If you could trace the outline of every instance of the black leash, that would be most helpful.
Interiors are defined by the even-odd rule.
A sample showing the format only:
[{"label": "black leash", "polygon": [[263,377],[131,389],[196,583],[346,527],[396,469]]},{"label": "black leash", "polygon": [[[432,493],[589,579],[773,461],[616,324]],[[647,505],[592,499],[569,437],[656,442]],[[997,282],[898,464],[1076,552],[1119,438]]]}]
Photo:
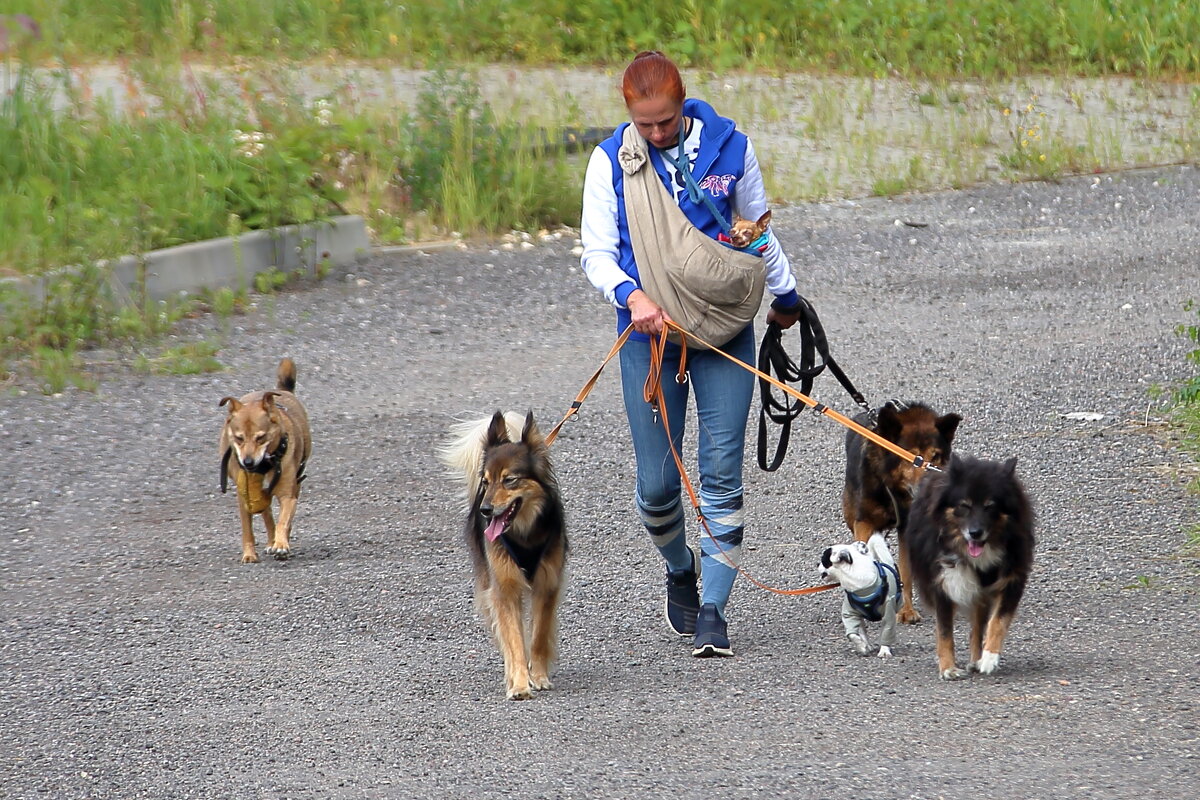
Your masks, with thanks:
[{"label": "black leash", "polygon": [[[783,330],[777,323],[769,323],[759,348],[758,371],[769,375],[773,374],[783,383],[800,381],[799,392],[810,396],[814,379],[828,368],[859,406],[869,412],[870,406],[830,354],[826,335],[814,308],[805,298],[800,297],[800,315],[793,328],[799,330],[801,338],[800,363],[796,364],[789,356],[782,344]],[[783,402],[777,401],[767,380],[759,377],[761,404],[758,437],[758,464],[765,471],[776,471],[782,463],[788,447],[792,422],[806,408],[804,404],[785,395]],[[781,430],[773,459],[767,463],[767,419],[781,426]],[[816,363],[818,353],[823,361]]]}]

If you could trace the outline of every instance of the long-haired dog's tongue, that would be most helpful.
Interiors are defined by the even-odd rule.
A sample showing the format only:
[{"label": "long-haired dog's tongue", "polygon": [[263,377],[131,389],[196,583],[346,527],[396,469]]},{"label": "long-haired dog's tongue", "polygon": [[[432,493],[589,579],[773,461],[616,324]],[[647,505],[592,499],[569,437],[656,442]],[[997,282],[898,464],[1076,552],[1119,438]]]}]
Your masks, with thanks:
[{"label": "long-haired dog's tongue", "polygon": [[486,537],[489,542],[494,542],[502,533],[505,527],[505,517],[498,516],[491,519],[484,532]]},{"label": "long-haired dog's tongue", "polygon": [[967,546],[970,557],[975,558],[981,557],[984,547],[983,543],[972,540],[968,540]]}]

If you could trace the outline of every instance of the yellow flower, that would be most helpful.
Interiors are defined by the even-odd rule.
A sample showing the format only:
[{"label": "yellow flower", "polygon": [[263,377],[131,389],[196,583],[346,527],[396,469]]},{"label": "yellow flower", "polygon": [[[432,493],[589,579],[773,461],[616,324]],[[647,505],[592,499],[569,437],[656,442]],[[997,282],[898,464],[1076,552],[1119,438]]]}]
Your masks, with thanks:
[{"label": "yellow flower", "polygon": [[389,33],[388,39],[390,44],[394,47],[398,44],[398,36],[394,33]]},{"label": "yellow flower", "polygon": [[1003,115],[1005,116],[1009,116],[1012,110],[1008,108],[1004,108],[1003,111]]},{"label": "yellow flower", "polygon": [[1039,157],[1039,161],[1044,162],[1045,162],[1046,158],[1046,154],[1041,154]]}]

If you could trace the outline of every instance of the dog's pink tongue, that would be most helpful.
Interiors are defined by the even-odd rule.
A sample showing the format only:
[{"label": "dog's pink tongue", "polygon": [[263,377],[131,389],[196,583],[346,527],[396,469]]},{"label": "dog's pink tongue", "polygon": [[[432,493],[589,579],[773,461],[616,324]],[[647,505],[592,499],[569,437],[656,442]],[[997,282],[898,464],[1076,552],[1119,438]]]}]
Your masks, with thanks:
[{"label": "dog's pink tongue", "polygon": [[983,551],[983,544],[975,541],[968,541],[968,550],[970,557],[977,558],[981,556]]},{"label": "dog's pink tongue", "polygon": [[504,517],[493,517],[486,528],[484,533],[488,541],[493,542],[500,536],[504,529]]}]

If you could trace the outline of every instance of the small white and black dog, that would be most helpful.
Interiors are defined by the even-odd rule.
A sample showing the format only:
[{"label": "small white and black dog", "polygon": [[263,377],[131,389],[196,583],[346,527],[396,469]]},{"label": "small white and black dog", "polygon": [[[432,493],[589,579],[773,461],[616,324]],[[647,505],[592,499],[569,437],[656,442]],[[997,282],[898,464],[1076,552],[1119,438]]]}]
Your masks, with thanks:
[{"label": "small white and black dog", "polygon": [[860,655],[867,655],[871,647],[865,622],[883,622],[878,658],[889,658],[896,643],[896,615],[901,592],[901,585],[899,575],[883,534],[875,532],[867,542],[858,541],[848,544],[837,544],[826,549],[821,557],[819,573],[822,579],[835,581],[845,590],[841,614],[847,637]]}]

